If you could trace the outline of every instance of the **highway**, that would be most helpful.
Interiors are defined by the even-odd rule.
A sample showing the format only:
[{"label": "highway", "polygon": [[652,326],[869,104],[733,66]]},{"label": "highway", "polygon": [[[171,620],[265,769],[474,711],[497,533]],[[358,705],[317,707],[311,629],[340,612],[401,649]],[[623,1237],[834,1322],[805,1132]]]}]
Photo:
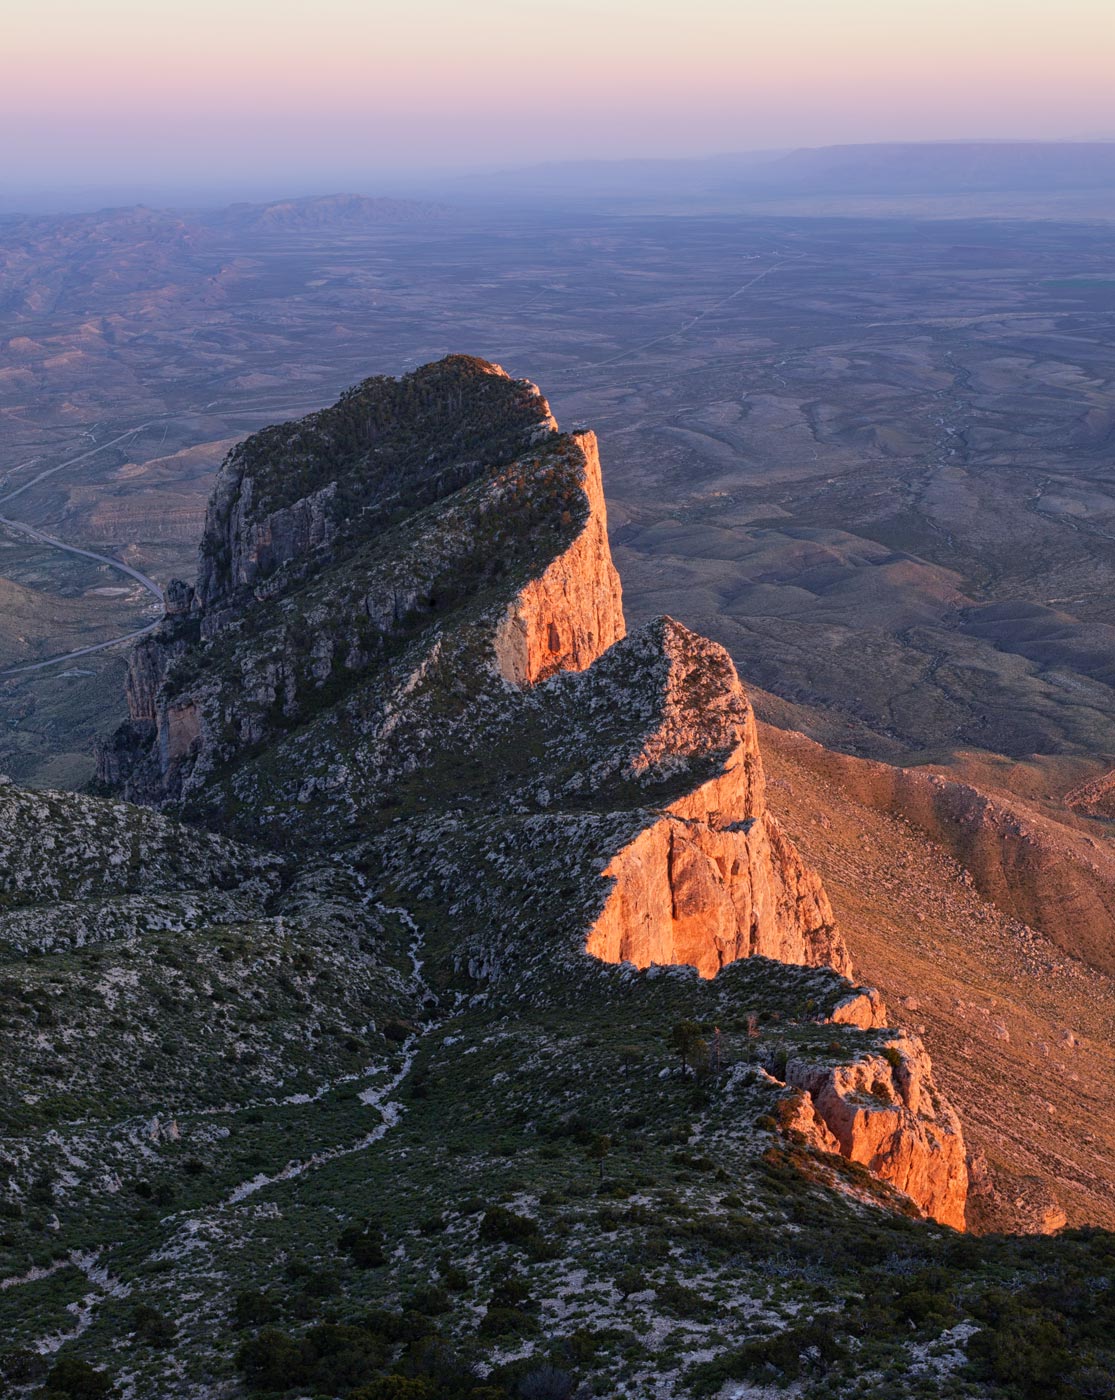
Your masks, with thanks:
[{"label": "highway", "polygon": [[[161,609],[164,603],[163,590],[154,580],[133,567],[114,557],[68,544],[23,522],[0,514],[0,526],[35,543],[105,565],[139,583],[157,599]],[[9,677],[49,667],[130,641],[153,630],[161,619],[157,619],[146,626],[106,641],[61,654],[42,661],[0,671],[0,677]],[[99,452],[120,442],[152,424],[146,423],[121,434],[83,453],[42,472],[21,486],[0,498],[0,506],[5,504],[38,482],[69,466],[85,460]]]}]

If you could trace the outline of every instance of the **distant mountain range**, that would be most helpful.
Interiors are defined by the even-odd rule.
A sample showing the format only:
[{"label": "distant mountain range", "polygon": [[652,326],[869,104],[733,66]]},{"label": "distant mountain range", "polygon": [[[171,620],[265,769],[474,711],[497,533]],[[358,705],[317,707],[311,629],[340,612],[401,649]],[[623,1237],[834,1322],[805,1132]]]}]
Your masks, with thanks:
[{"label": "distant mountain range", "polygon": [[561,162],[507,170],[461,181],[460,199],[483,201],[495,198],[526,199],[541,203],[577,198],[723,200],[727,198],[759,202],[839,196],[865,198],[995,195],[1061,197],[1085,193],[1106,198],[1115,187],[1115,142],[952,142],[862,144],[721,155],[702,159],[588,161]]},{"label": "distant mountain range", "polygon": [[1115,180],[1115,142],[1073,143],[992,142],[942,142],[836,146],[792,151],[752,170],[749,184],[756,189],[810,193],[936,193],[1110,189]]}]

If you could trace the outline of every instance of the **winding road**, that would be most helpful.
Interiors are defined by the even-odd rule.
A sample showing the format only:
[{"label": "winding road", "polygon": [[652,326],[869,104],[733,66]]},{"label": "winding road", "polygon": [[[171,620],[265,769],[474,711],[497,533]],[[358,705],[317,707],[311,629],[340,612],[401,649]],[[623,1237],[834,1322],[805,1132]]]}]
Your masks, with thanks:
[{"label": "winding road", "polygon": [[[109,555],[67,544],[23,522],[0,514],[0,526],[35,543],[105,565],[139,583],[156,598],[161,608],[164,602],[163,590],[155,581],[135,568]],[[129,642],[152,631],[159,625],[160,617],[143,627],[99,643],[80,648],[39,661],[0,671],[0,678],[36,671]],[[0,507],[42,480],[69,466],[85,460],[152,425],[145,423],[40,473],[22,485],[0,498]]]}]

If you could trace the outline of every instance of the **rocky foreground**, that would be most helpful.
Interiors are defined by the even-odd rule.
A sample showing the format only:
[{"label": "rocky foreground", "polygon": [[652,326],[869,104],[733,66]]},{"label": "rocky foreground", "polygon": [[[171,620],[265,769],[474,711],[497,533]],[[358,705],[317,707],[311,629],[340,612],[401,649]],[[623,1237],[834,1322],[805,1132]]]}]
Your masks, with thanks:
[{"label": "rocky foreground", "polygon": [[[48,1384],[65,1395],[106,1367],[124,1395],[316,1394],[356,1398],[740,1394],[739,1382],[797,1381],[810,1393],[987,1395],[1008,1384],[1011,1330],[1040,1323],[1065,1384],[1091,1384],[1112,1359],[1071,1304],[1038,1294],[1013,1246],[962,1241],[968,1176],[962,1134],[918,1037],[892,1024],[879,993],[859,986],[825,892],[768,808],[753,713],[726,652],[665,617],[626,636],[592,433],[561,434],[538,390],[484,362],[455,356],[398,381],[368,380],[326,411],[248,439],[227,460],[208,511],[197,583],[172,587],[164,626],[135,649],[127,688],[131,721],[100,749],[97,798],[1,791],[4,883],[0,895],[11,1072],[3,1077],[10,1228],[2,1237],[8,1378],[36,1386],[62,1356]],[[1087,1316],[1115,1304],[1100,1236],[1039,1244],[1047,1272],[1094,1277]],[[989,1302],[1004,1270],[1014,1270],[1010,1308]]]}]

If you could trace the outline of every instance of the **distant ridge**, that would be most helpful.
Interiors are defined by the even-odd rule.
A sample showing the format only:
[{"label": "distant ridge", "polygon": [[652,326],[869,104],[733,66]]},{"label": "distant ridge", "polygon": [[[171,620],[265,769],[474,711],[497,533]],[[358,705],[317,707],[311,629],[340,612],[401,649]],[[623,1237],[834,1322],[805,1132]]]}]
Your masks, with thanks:
[{"label": "distant ridge", "polygon": [[1073,191],[1110,188],[1115,179],[1115,143],[954,141],[946,142],[845,145],[798,149],[755,169],[744,183],[749,187],[799,193],[906,194]]},{"label": "distant ridge", "polygon": [[514,199],[543,204],[567,204],[571,199],[623,204],[643,200],[696,203],[703,207],[741,201],[764,207],[791,200],[799,213],[801,201],[843,199],[861,202],[868,199],[967,199],[983,196],[1043,202],[1051,212],[1080,200],[1107,208],[1115,182],[1115,141],[1051,142],[960,140],[836,145],[776,151],[732,153],[700,158],[591,160],[539,164],[462,178],[455,202]]},{"label": "distant ridge", "polygon": [[375,198],[343,193],[334,195],[298,198],[263,204],[243,203],[234,204],[214,215],[209,221],[216,226],[244,231],[309,231],[329,229],[356,229],[385,224],[432,220],[447,217],[447,208],[433,203],[387,198]]}]

